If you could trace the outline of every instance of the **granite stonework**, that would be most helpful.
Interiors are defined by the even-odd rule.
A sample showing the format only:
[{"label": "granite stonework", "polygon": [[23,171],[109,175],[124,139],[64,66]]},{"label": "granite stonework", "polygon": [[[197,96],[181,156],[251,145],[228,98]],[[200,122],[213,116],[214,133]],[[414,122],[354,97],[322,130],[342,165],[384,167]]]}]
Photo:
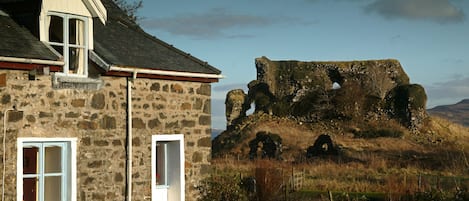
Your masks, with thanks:
[{"label": "granite stonework", "polygon": [[[37,75],[33,81],[28,78],[28,71],[0,70],[0,75],[6,75],[5,83],[0,88],[1,123],[3,129],[4,112],[16,106],[17,111],[8,111],[6,130],[6,149],[0,153],[6,159],[5,200],[16,200],[16,179],[17,137],[36,137],[43,138],[58,137],[77,138],[77,200],[124,200],[126,188],[126,147],[127,115],[127,77],[101,77],[103,85],[99,90],[79,89],[57,89],[52,87],[52,77],[48,75]],[[210,93],[211,85],[204,83],[160,80],[137,78],[132,88],[133,167],[132,184],[132,200],[151,200],[151,136],[157,134],[184,134],[185,148],[185,156],[186,200],[195,200],[197,192],[195,187],[204,176],[210,173],[211,125]]]}]

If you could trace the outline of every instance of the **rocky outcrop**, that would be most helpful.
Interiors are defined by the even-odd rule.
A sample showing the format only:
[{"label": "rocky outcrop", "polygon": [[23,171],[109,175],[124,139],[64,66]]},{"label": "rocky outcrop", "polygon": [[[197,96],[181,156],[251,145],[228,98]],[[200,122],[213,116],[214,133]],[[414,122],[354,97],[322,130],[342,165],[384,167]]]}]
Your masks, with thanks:
[{"label": "rocky outcrop", "polygon": [[[293,117],[305,122],[312,122],[326,119],[381,118],[394,118],[410,129],[417,131],[422,127],[427,117],[425,106],[427,98],[423,87],[417,84],[410,84],[409,78],[398,61],[393,59],[381,60],[330,62],[276,61],[272,61],[265,57],[256,58],[257,79],[249,83],[249,91],[246,96],[243,91],[238,89],[230,92],[227,98],[227,116],[228,126],[232,125],[234,119],[245,117],[246,107],[255,102],[255,112],[261,112],[282,117]],[[239,110],[233,110],[235,104]],[[244,103],[240,102],[243,97]]]},{"label": "rocky outcrop", "polygon": [[245,108],[245,104],[247,101],[247,96],[242,89],[235,89],[227,93],[225,101],[225,112],[227,123],[227,127],[229,127],[233,125],[236,120],[246,115],[246,110],[249,108]]}]

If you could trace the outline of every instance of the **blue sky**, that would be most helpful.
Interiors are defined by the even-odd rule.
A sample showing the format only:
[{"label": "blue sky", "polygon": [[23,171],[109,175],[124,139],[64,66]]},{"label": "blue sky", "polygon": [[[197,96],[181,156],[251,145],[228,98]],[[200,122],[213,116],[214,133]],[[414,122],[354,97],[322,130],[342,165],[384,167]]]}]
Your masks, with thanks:
[{"label": "blue sky", "polygon": [[469,0],[288,0],[239,0],[235,1],[221,0],[173,0],[169,1],[155,0],[143,0],[143,6],[138,13],[142,18],[138,22],[147,32],[202,60],[220,69],[226,78],[213,85],[212,92],[213,128],[225,129],[224,102],[226,92],[231,89],[239,88],[246,89],[247,83],[256,78],[254,59],[265,55],[272,60],[331,61],[377,59],[393,58],[398,59],[413,83],[418,83],[425,87],[428,97],[428,108],[444,104],[452,104],[469,97],[469,24],[468,20]]}]

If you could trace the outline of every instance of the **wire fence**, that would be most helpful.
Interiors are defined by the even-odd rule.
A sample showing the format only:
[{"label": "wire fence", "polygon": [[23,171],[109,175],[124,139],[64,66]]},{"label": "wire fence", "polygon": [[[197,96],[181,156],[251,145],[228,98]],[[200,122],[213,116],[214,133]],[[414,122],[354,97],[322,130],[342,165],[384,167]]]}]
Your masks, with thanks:
[{"label": "wire fence", "polygon": [[[329,192],[332,190],[336,192],[349,193],[370,193],[365,189],[359,189],[353,191],[330,189],[316,189],[311,186],[316,186],[325,179],[318,176],[309,174],[305,169],[290,167],[292,168],[276,168],[270,167],[268,168],[256,168],[254,174],[249,176],[252,180],[250,183],[251,186],[246,188],[251,189],[251,195],[255,194],[256,200],[262,201],[279,200],[290,200],[291,194],[300,191],[306,191]],[[371,185],[376,185],[379,190],[374,192],[388,197],[395,196],[409,195],[421,192],[439,191],[442,192],[455,192],[461,190],[466,192],[469,188],[469,177],[433,175],[429,174],[413,174],[400,173],[396,174],[389,174],[385,175],[380,178],[368,178],[367,182]],[[350,185],[357,185],[351,182],[359,182],[360,179],[350,180]],[[240,178],[248,176],[240,174]],[[349,182],[345,177],[343,182]]]}]

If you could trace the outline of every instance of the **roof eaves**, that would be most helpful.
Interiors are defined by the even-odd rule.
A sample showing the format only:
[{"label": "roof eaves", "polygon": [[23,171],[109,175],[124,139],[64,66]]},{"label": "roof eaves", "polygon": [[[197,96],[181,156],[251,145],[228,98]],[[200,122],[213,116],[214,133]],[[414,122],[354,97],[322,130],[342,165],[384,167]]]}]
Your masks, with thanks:
[{"label": "roof eaves", "polygon": [[117,71],[133,73],[151,74],[156,75],[172,76],[179,77],[186,77],[207,78],[220,79],[224,77],[223,76],[219,74],[196,73],[190,72],[182,72],[174,71],[160,70],[144,68],[129,67],[123,66],[115,66],[114,65],[110,66],[110,71]]},{"label": "roof eaves", "polygon": [[90,59],[94,62],[100,67],[107,72],[108,70],[109,72],[111,65],[107,63],[109,62],[103,61],[105,60],[101,58],[95,51],[91,50],[90,49],[89,55]]}]

